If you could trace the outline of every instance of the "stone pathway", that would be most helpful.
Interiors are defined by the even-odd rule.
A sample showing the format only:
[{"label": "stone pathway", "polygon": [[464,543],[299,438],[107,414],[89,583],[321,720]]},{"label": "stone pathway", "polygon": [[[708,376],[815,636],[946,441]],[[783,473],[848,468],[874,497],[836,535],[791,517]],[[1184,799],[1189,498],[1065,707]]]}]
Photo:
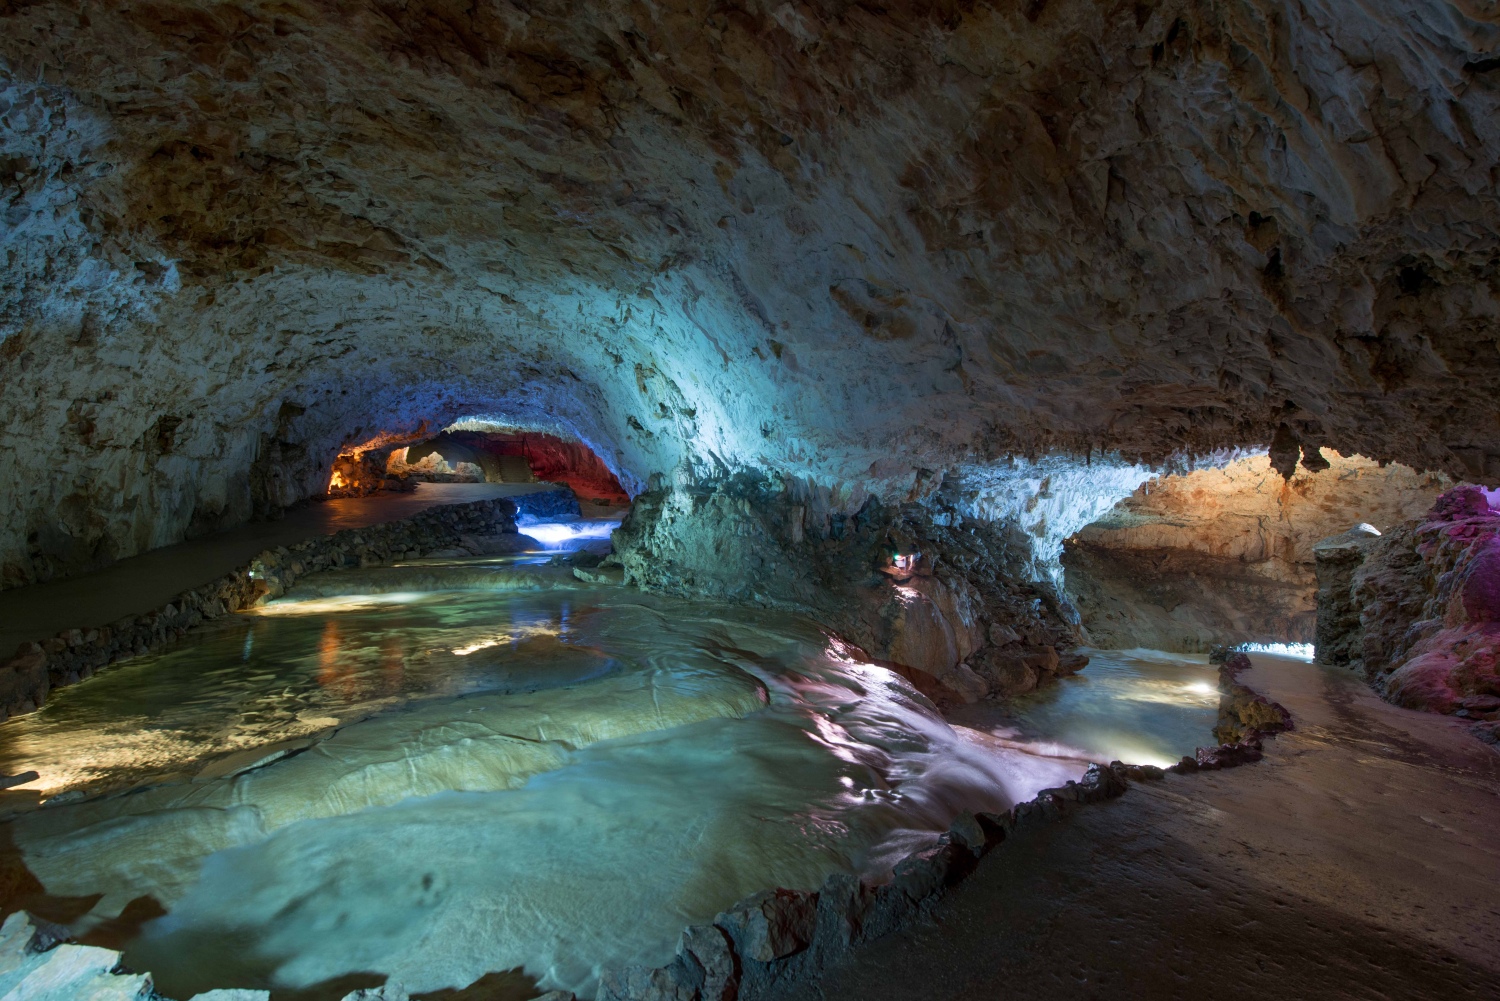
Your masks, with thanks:
[{"label": "stone pathway", "polygon": [[1475,999],[1500,997],[1500,754],[1470,736],[1460,721],[1390,707],[1347,672],[1280,658],[1254,656],[1255,667],[1240,680],[1291,709],[1299,729],[1269,741],[1263,763],[1133,785],[1124,798],[1080,810],[1061,823],[1028,828],[994,853],[936,909],[932,922],[882,940],[815,984],[794,989],[785,998],[851,1001],[1074,999],[1210,998]]},{"label": "stone pathway", "polygon": [[0,661],[22,643],[50,637],[70,628],[90,629],[161,607],[183,591],[215,579],[244,564],[264,550],[342,531],[407,518],[432,507],[555,489],[556,484],[457,484],[427,483],[410,493],[332,500],[295,509],[278,521],[250,523],[206,538],[172,545],[119,561],[100,570],[57,581],[0,592]]}]

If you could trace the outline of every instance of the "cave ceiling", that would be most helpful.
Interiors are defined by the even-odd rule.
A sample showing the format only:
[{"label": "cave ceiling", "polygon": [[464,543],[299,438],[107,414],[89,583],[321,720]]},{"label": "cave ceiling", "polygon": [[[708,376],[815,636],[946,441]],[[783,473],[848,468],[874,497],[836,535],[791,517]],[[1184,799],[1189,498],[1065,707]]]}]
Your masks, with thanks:
[{"label": "cave ceiling", "polygon": [[962,3],[376,2],[369,0],[75,3],[0,2],[4,201],[0,363],[10,479],[41,463],[66,473],[9,502],[16,525],[73,505],[79,518],[150,508],[135,533],[171,535],[205,510],[234,508],[268,442],[279,442],[293,494],[314,490],[339,445],[383,431],[482,416],[558,428],[590,442],[631,486],[675,468],[755,467],[834,482],[909,482],[913,471],[1051,450],[1152,459],[1270,441],[1283,423],[1305,442],[1470,476],[1500,470],[1497,165],[1500,161],[1500,8],[1475,0]]}]

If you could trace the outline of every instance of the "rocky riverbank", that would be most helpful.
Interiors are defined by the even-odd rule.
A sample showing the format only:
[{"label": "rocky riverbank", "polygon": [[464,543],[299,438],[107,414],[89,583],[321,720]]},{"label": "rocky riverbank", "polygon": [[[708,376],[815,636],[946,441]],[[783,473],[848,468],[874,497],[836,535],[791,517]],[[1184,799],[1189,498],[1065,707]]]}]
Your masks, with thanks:
[{"label": "rocky riverbank", "polygon": [[1203,748],[1167,769],[1119,762],[1091,766],[1082,780],[1044,791],[1005,814],[963,814],[937,842],[896,864],[892,880],[874,885],[840,873],[829,878],[819,891],[768,890],[753,895],[721,913],[712,924],[684,929],[675,960],[663,968],[631,967],[604,975],[597,1001],[753,1001],[775,997],[797,986],[808,984],[870,943],[913,926],[933,911],[949,889],[971,874],[982,859],[1025,829],[1061,820],[1078,807],[1117,798],[1134,782],[1159,780],[1169,772],[1183,774],[1231,768],[1261,760],[1265,738],[1293,728],[1290,712],[1237,681],[1251,663],[1243,653],[1229,653],[1219,668],[1220,722],[1214,733],[1222,744]]}]

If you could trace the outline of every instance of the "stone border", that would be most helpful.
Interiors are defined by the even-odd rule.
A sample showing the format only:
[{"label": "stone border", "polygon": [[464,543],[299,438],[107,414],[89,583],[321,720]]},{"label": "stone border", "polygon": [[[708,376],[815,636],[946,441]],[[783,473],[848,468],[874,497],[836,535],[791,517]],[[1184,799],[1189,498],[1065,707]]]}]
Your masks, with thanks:
[{"label": "stone border", "polygon": [[[596,1001],[761,1001],[785,988],[816,978],[822,971],[850,957],[854,949],[911,926],[931,911],[949,888],[968,876],[982,859],[1018,829],[1062,819],[1073,804],[1097,803],[1122,796],[1131,781],[1159,780],[1168,772],[1183,774],[1227,768],[1261,760],[1263,737],[1294,728],[1288,711],[1237,682],[1237,674],[1251,665],[1245,653],[1234,653],[1219,668],[1219,747],[1203,748],[1169,768],[1116,763],[1091,765],[1082,780],[1046,790],[1004,814],[962,814],[935,845],[911,854],[896,865],[892,881],[875,886],[843,873],[831,875],[818,891],[768,890],[750,896],[718,915],[711,924],[690,926],[681,935],[675,960],[661,968],[634,966],[604,973]],[[543,996],[550,1001],[571,1001],[571,993],[553,992]]]},{"label": "stone border", "polygon": [[435,506],[405,519],[353,529],[262,552],[250,562],[206,584],[181,592],[170,602],[154,611],[125,617],[97,629],[71,629],[43,641],[22,644],[8,661],[0,662],[0,721],[40,708],[50,690],[86,679],[104,667],[152,652],[180,639],[192,627],[279,596],[304,574],[345,567],[378,565],[392,560],[417,558],[428,551],[456,545],[463,535],[482,536],[514,532],[517,507],[511,498],[499,497],[466,503]]}]

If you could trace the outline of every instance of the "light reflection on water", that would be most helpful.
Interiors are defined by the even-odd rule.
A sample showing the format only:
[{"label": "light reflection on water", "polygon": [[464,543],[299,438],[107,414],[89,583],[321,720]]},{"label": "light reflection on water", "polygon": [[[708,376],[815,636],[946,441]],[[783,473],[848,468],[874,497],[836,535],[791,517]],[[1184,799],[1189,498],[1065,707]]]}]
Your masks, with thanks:
[{"label": "light reflection on water", "polygon": [[1082,672],[1012,700],[1002,707],[967,708],[954,718],[965,724],[1038,747],[1049,746],[1058,754],[1080,754],[1089,759],[1167,766],[1211,742],[1218,709],[1217,670],[1204,655],[1138,650],[1087,650],[1091,661]]},{"label": "light reflection on water", "polygon": [[573,548],[578,544],[609,539],[613,530],[619,527],[621,520],[582,519],[564,522],[543,521],[530,516],[522,516],[517,523],[521,533],[537,540],[549,549]]},{"label": "light reflection on water", "polygon": [[462,660],[451,655],[463,643],[502,641],[513,646],[550,635],[565,643],[568,613],[579,596],[511,592],[500,597],[482,592],[401,592],[288,600],[208,624],[169,650],[132,660],[87,682],[54,692],[43,709],[0,726],[0,774],[38,770],[39,780],[19,787],[54,794],[73,789],[97,790],[192,774],[204,758],[313,733],[412,699],[566,683],[569,679],[547,664],[528,665],[525,658]]},{"label": "light reflection on water", "polygon": [[[1084,676],[1014,703],[1000,725],[949,726],[889,670],[864,662],[808,622],[773,613],[684,602],[581,584],[563,567],[534,568],[509,560],[450,561],[326,574],[257,613],[221,619],[179,646],[58,692],[42,712],[0,726],[0,771],[38,770],[47,793],[156,784],[132,795],[64,804],[21,816],[6,832],[49,895],[78,899],[104,895],[74,928],[106,928],[129,902],[148,896],[167,913],[127,932],[126,962],[153,971],[164,994],[181,997],[212,987],[306,987],[359,970],[393,975],[415,991],[465,985],[486,972],[521,967],[544,984],[590,993],[600,967],[668,961],[679,929],[764,886],[816,887],[833,870],[875,875],[944,828],[959,809],[999,809],[1080,774],[1089,756],[1142,761],[1205,741],[1215,699],[1195,687],[1213,676],[1201,659],[1098,652]],[[410,590],[415,573],[429,585],[449,579],[464,590]],[[246,772],[271,751],[300,750],[311,748]]]}]

